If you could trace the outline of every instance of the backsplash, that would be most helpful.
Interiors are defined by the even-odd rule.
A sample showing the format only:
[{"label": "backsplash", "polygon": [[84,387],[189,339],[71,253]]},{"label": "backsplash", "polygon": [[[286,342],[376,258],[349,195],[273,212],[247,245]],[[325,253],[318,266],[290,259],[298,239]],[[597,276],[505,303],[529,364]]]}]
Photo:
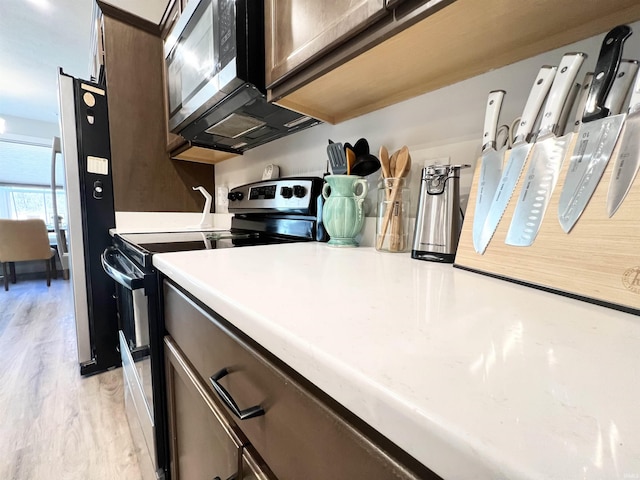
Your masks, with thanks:
[{"label": "backsplash", "polygon": [[[589,56],[577,77],[580,82],[587,71],[593,71],[604,33],[525,60],[336,125],[323,124],[251,150],[242,156],[217,164],[215,168],[216,187],[232,187],[261,179],[264,167],[269,164],[279,165],[281,177],[303,175],[322,175],[327,172],[327,140],[353,143],[360,137],[367,138],[373,154],[377,154],[380,145],[385,145],[391,153],[405,144],[409,147],[412,158],[412,168],[408,180],[412,193],[412,209],[416,208],[422,166],[432,163],[468,163],[474,166],[480,153],[484,112],[488,91],[496,89],[506,90],[499,124],[509,124],[521,114],[531,85],[540,67],[545,64],[557,65],[564,53],[572,51],[585,51]],[[629,24],[636,33],[625,43],[624,58],[640,59],[640,22]],[[371,189],[366,202],[367,216],[375,216],[375,193],[380,174],[376,172],[368,177]],[[461,179],[462,208],[465,208],[475,168],[462,170]],[[217,205],[217,195],[213,195],[216,200],[216,212],[225,213],[227,208]]]}]

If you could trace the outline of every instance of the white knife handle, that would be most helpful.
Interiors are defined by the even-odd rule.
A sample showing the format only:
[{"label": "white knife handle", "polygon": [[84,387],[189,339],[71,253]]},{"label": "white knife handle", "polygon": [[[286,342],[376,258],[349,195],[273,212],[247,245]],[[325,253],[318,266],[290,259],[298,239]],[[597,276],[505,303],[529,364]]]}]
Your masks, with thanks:
[{"label": "white knife handle", "polygon": [[537,117],[545,98],[549,91],[555,75],[557,67],[545,65],[541,68],[531,89],[519,124],[516,133],[514,143],[521,141],[527,141],[533,129]]},{"label": "white knife handle", "polygon": [[621,60],[620,64],[609,93],[605,100],[604,106],[609,110],[609,115],[616,115],[621,113],[624,101],[638,70],[638,62],[635,60]]},{"label": "white knife handle", "polygon": [[574,132],[578,132],[577,131],[582,122],[582,117],[583,117],[592,81],[593,81],[594,72],[587,72],[582,83],[579,95],[577,102],[576,112],[574,122]]},{"label": "white knife handle", "polygon": [[640,73],[637,73],[634,84],[632,90],[629,106],[629,113],[631,113],[639,109],[640,109]]},{"label": "white knife handle", "polygon": [[489,93],[485,114],[482,151],[483,151],[489,148],[496,148],[496,140],[498,119],[505,92],[504,90],[495,90],[490,92]]},{"label": "white knife handle", "polygon": [[572,124],[568,130],[567,128],[567,124],[569,116],[572,111],[579,93],[581,85],[575,81],[573,85],[570,89],[561,112],[560,117],[558,121],[558,131],[557,136],[563,135],[572,131],[573,126]]},{"label": "white knife handle", "polygon": [[546,103],[546,105],[540,126],[540,135],[551,133],[556,133],[559,118],[570,89],[573,85],[578,72],[587,56],[585,53],[579,52],[566,53],[562,58],[555,75]]}]

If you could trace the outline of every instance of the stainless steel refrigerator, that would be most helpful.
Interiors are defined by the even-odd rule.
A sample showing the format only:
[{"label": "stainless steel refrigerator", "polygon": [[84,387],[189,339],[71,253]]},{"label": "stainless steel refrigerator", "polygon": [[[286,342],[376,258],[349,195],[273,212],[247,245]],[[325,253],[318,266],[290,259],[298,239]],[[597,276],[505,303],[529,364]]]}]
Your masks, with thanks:
[{"label": "stainless steel refrigerator", "polygon": [[118,349],[118,325],[114,283],[103,270],[101,263],[101,254],[111,243],[109,229],[115,227],[108,113],[106,90],[102,85],[68,76],[60,69],[58,77],[58,98],[59,106],[62,156],[56,155],[54,142],[53,161],[63,158],[65,176],[64,181],[68,210],[69,269],[73,290],[78,356],[81,374],[86,375],[101,372],[120,365],[121,361]]}]

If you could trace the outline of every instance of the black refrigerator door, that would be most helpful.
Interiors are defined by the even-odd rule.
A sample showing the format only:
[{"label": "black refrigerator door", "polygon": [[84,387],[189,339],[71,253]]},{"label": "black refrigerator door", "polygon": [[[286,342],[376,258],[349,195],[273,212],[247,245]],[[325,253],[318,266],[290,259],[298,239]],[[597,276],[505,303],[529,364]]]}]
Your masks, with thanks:
[{"label": "black refrigerator door", "polygon": [[109,229],[115,227],[115,221],[107,98],[105,90],[96,84],[78,79],[74,81],[76,101],[76,122],[77,126],[81,197],[83,216],[83,233],[84,241],[86,281],[91,337],[93,345],[94,361],[81,367],[81,373],[88,374],[106,370],[121,364],[121,358],[118,350],[117,313],[116,303],[114,298],[115,284],[102,268],[101,259],[102,252],[111,244]]},{"label": "black refrigerator door", "polygon": [[118,349],[117,314],[114,283],[102,268],[100,257],[102,253],[111,243],[109,229],[115,227],[108,111],[106,91],[98,84],[74,78],[60,71],[58,79],[59,91],[60,121],[65,172],[67,201],[69,212],[70,268],[73,287],[76,330],[78,341],[78,358],[82,375],[97,373],[121,365]]}]

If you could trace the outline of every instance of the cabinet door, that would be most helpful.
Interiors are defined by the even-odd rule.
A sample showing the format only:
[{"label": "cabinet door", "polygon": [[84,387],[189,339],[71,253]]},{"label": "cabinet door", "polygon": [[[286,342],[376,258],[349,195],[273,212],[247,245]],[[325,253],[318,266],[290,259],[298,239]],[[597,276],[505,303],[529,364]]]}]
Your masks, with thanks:
[{"label": "cabinet door", "polygon": [[240,480],[277,480],[273,473],[259,456],[251,445],[243,447],[241,460],[242,466],[242,475]]},{"label": "cabinet door", "polygon": [[169,421],[171,476],[172,480],[213,479],[217,478],[224,480],[237,477],[242,443],[208,391],[184,355],[170,337],[165,337],[165,348]]},{"label": "cabinet door", "polygon": [[383,0],[327,0],[323,1],[311,0],[265,0],[265,13],[266,83],[268,89],[294,72],[356,34],[374,22],[386,12]]},{"label": "cabinet door", "polygon": [[[208,391],[226,403],[225,411],[241,431],[256,453],[256,461],[261,459],[279,480],[418,480],[432,479],[437,477],[378,434],[306,381],[233,327],[209,311],[204,310],[170,283],[164,281],[165,326],[174,341],[190,360],[200,379],[210,378]],[[260,467],[248,474],[247,480],[265,480],[265,469]],[[251,416],[256,410],[262,410],[259,415]],[[252,449],[244,448],[245,457]]]}]

